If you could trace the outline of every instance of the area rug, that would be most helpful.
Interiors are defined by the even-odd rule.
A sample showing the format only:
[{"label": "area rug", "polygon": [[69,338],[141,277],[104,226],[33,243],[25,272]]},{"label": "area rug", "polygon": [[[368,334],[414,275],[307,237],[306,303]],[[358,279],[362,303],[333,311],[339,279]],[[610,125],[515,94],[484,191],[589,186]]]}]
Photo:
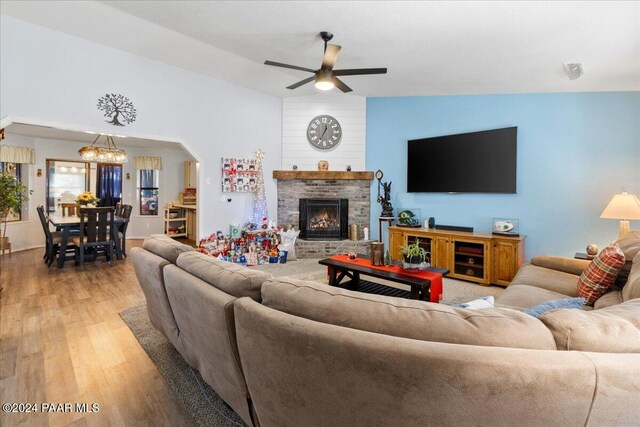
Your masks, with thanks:
[{"label": "area rug", "polygon": [[[151,325],[145,305],[139,305],[122,310],[119,314],[156,366],[168,385],[193,419],[195,424],[202,426],[231,427],[246,426],[241,419],[203,380],[197,370],[191,368],[169,342]],[[268,272],[275,277],[287,276],[305,280],[315,280],[323,283],[327,282],[326,267],[319,265],[316,260],[300,260],[279,264],[271,264],[256,266],[251,268]],[[487,287],[452,279],[445,278],[444,282],[443,303],[450,304],[470,301],[479,297],[491,295],[497,297],[504,289],[493,286]],[[384,281],[385,284],[398,285],[393,283]]]}]

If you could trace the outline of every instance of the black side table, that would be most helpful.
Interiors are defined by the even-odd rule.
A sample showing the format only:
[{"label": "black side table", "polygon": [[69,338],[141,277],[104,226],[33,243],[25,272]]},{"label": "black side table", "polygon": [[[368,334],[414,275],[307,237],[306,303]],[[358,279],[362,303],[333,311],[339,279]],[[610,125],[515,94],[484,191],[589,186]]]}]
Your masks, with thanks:
[{"label": "black side table", "polygon": [[574,256],[574,259],[588,260],[592,260],[597,256],[592,256],[585,253],[577,252],[576,252]]}]

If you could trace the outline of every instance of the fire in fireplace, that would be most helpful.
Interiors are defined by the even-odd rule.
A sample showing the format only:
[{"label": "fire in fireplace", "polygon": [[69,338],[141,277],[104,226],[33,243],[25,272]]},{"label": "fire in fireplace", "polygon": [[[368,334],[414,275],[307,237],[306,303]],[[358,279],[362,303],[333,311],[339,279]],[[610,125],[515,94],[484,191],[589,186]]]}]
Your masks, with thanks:
[{"label": "fire in fireplace", "polygon": [[300,238],[310,240],[342,240],[348,238],[348,199],[300,199]]}]

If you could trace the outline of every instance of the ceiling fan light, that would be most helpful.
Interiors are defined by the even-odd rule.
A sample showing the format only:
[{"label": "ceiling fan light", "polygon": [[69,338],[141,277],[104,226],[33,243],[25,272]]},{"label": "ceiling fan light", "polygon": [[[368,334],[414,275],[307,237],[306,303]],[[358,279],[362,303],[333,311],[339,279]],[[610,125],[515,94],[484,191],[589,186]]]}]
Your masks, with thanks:
[{"label": "ceiling fan light", "polygon": [[316,73],[315,82],[315,86],[317,89],[325,91],[333,89],[335,86],[333,79],[333,75],[330,71],[326,70],[318,70]]},{"label": "ceiling fan light", "polygon": [[315,86],[317,89],[325,91],[333,89],[335,86],[333,82],[329,81],[324,81],[320,80],[315,82]]}]

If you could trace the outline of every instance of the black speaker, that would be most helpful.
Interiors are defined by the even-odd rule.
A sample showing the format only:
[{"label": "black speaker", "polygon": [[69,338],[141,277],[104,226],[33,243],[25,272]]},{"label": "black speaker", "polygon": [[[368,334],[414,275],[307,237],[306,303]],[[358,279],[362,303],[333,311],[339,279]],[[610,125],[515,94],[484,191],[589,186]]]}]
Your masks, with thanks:
[{"label": "black speaker", "polygon": [[430,217],[428,220],[428,227],[430,228],[434,228],[435,226],[435,219],[434,217]]},{"label": "black speaker", "polygon": [[457,231],[466,232],[473,232],[473,227],[460,226],[444,225],[437,225],[435,228],[439,230]]}]

